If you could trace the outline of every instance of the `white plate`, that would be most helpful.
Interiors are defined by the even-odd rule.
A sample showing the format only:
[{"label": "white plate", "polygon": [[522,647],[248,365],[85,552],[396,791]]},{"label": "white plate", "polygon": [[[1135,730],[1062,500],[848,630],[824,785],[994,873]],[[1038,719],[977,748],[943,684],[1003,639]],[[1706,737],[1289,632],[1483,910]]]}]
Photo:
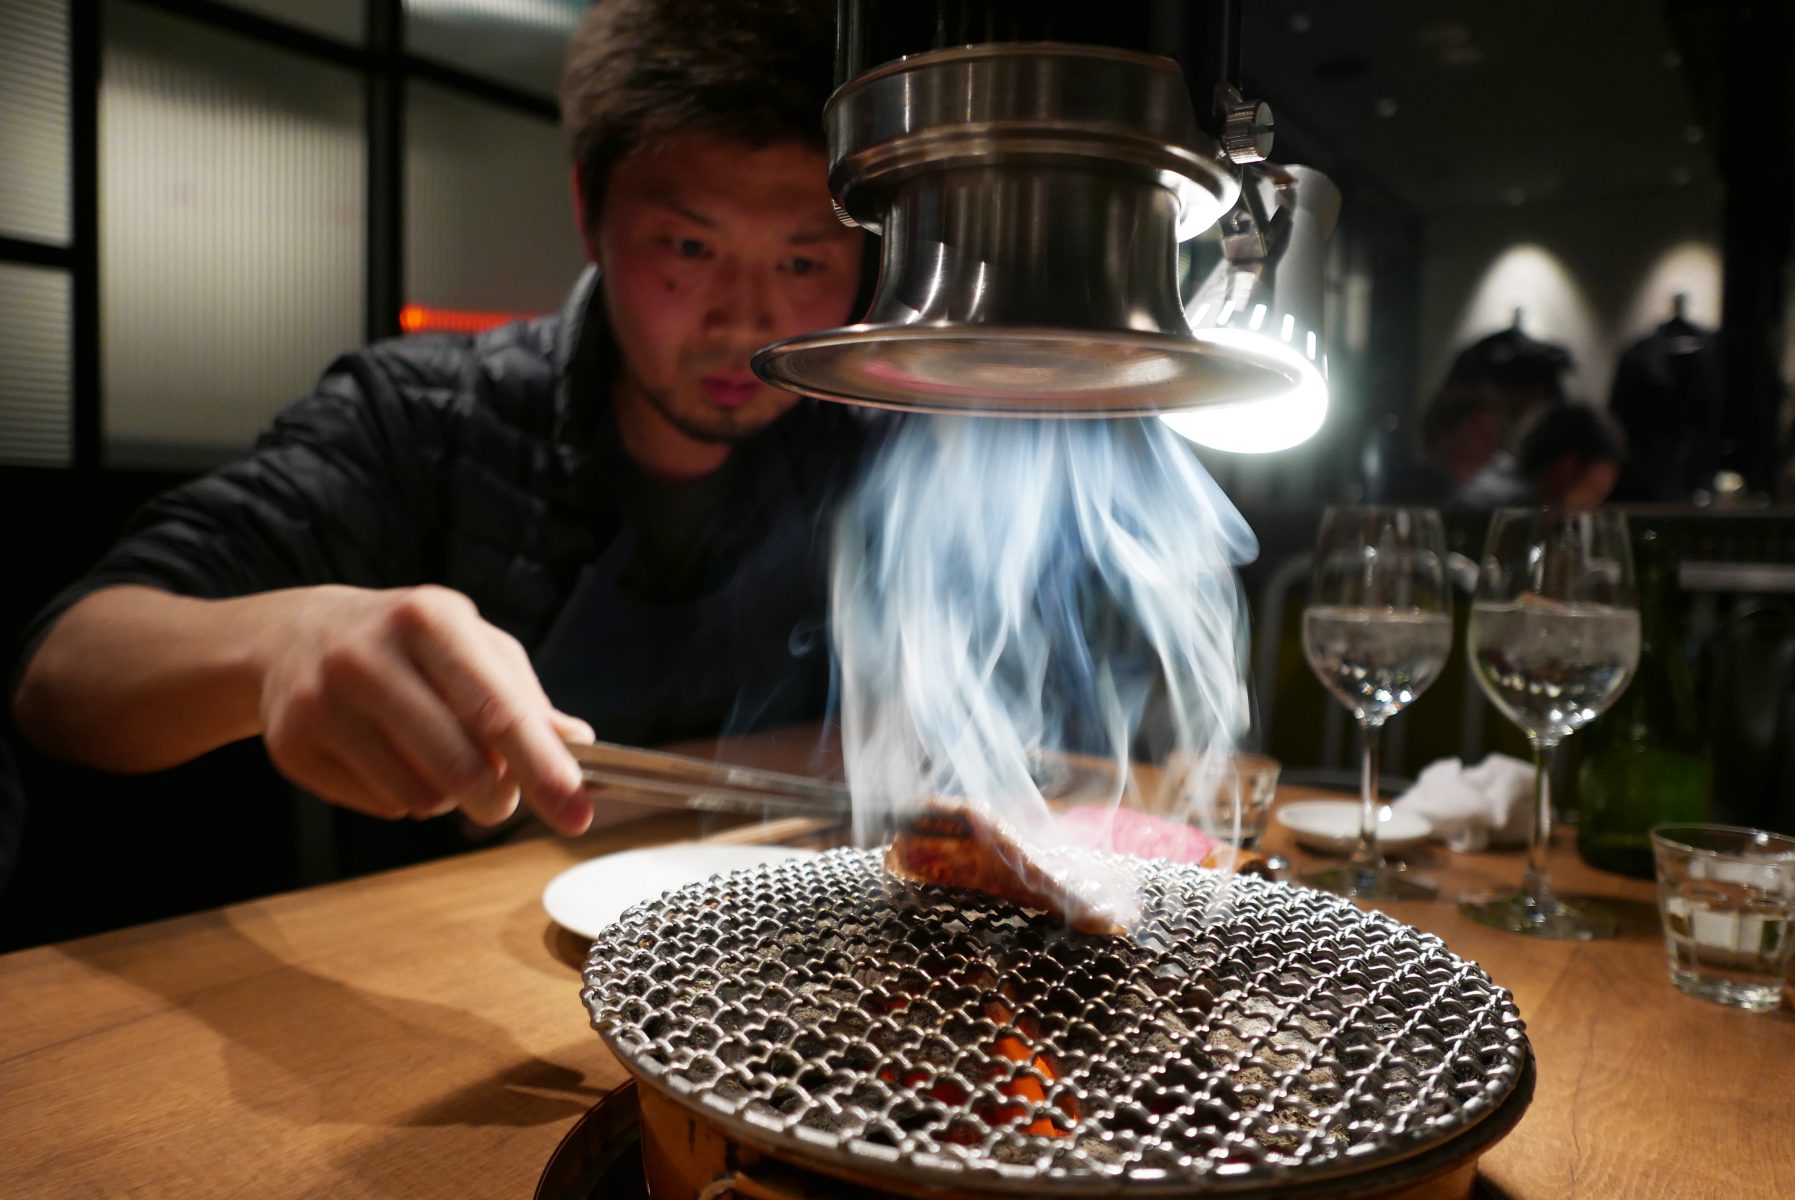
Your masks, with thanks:
[{"label": "white plate", "polygon": [[[1356,845],[1360,820],[1359,802],[1318,800],[1287,803],[1274,810],[1274,820],[1291,831],[1298,843],[1308,849],[1333,854],[1350,854]],[[1431,823],[1421,816],[1384,805],[1380,807],[1377,839],[1385,852],[1394,852],[1412,848],[1425,842],[1432,833]]]},{"label": "white plate", "polygon": [[815,851],[786,846],[717,844],[687,842],[615,853],[595,858],[563,871],[547,884],[542,894],[542,904],[555,923],[582,937],[593,939],[630,907],[692,883],[765,864],[815,856]]}]

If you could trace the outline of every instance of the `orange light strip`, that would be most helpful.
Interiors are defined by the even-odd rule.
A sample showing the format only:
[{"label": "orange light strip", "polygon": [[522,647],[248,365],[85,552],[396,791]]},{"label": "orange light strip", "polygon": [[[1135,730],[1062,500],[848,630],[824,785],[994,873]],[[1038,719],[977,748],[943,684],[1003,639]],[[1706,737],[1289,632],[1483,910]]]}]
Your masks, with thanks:
[{"label": "orange light strip", "polygon": [[478,311],[445,309],[408,304],[401,307],[399,317],[402,330],[407,333],[432,332],[478,333],[515,320],[526,319],[539,315],[534,313]]}]

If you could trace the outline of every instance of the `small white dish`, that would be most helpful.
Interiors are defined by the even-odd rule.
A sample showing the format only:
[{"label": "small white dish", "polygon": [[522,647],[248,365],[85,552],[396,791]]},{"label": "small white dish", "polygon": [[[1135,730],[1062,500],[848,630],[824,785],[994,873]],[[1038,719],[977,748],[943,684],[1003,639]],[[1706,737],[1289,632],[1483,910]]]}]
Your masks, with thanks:
[{"label": "small white dish", "polygon": [[550,918],[574,934],[591,940],[635,904],[658,898],[666,892],[716,876],[767,864],[815,856],[817,851],[777,845],[747,845],[683,842],[610,854],[591,859],[561,872],[544,887],[541,900]]},{"label": "small white dish", "polygon": [[[1314,851],[1331,854],[1350,854],[1357,843],[1360,820],[1359,802],[1316,800],[1287,803],[1274,810],[1274,819],[1292,833],[1299,845]],[[1399,852],[1424,844],[1432,833],[1431,823],[1419,815],[1382,805],[1379,809],[1377,840],[1384,852]]]}]

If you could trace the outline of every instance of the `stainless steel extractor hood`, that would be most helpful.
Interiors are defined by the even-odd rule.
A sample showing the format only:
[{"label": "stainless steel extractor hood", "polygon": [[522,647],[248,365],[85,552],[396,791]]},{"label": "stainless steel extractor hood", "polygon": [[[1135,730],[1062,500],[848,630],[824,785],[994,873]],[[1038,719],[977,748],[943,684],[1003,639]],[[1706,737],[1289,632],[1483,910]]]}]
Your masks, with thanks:
[{"label": "stainless steel extractor hood", "polygon": [[[1319,246],[1339,206],[1330,184],[1317,174],[1258,167],[1270,145],[1270,111],[1240,98],[1233,79],[1234,5],[1190,6],[1168,32],[1163,21],[1093,16],[1091,4],[897,4],[843,0],[837,90],[825,111],[832,189],[843,218],[881,236],[881,271],[871,308],[857,324],[786,339],[757,354],[755,371],[779,387],[814,397],[896,409],[1020,417],[1065,417],[1205,413],[1180,432],[1231,449],[1268,449],[1241,427],[1312,432],[1327,404],[1318,317]],[[1179,291],[1178,247],[1222,220],[1224,264],[1189,301]],[[1186,62],[1152,50],[1183,46]]]}]

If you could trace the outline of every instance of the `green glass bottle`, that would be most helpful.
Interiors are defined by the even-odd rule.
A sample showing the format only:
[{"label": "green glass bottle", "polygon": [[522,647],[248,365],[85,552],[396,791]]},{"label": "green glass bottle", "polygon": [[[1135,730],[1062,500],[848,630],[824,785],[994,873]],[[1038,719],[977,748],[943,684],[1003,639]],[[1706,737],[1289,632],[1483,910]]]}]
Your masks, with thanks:
[{"label": "green glass bottle", "polygon": [[1600,869],[1648,879],[1655,873],[1649,830],[1660,822],[1698,822],[1706,819],[1710,787],[1710,765],[1695,703],[1692,677],[1680,643],[1675,603],[1678,591],[1677,555],[1668,539],[1647,528],[1634,542],[1641,621],[1641,654],[1635,679],[1611,709],[1583,731],[1578,778],[1577,842],[1582,859]]}]

